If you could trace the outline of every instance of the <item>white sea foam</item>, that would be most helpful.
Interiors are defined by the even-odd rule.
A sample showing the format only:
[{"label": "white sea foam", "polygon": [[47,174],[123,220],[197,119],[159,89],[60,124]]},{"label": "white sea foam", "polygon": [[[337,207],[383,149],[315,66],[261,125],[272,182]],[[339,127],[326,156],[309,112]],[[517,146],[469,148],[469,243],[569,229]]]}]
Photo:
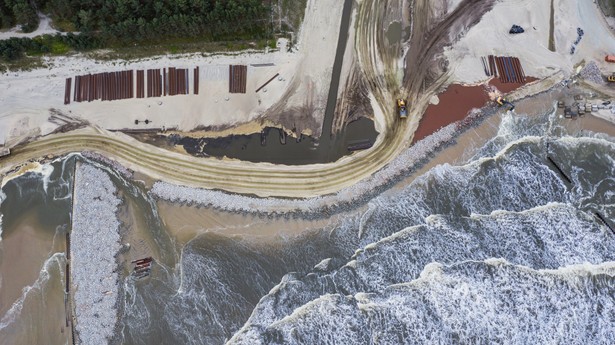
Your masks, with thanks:
[{"label": "white sea foam", "polygon": [[[298,308],[291,314],[261,329],[264,334],[236,335],[228,344],[265,344],[267,337],[275,336],[276,342],[285,344],[318,343],[354,344],[363,343],[393,344],[408,343],[505,343],[516,344],[539,343],[564,343],[568,344],[609,343],[614,334],[610,317],[615,310],[615,302],[612,298],[615,288],[613,262],[573,268],[579,275],[568,277],[568,267],[552,271],[543,271],[510,264],[505,261],[489,259],[485,262],[469,261],[447,266],[436,264],[428,265],[417,280],[393,286],[381,292],[356,295],[352,298],[334,294],[326,294]],[[602,274],[602,280],[593,279]]]},{"label": "white sea foam", "polygon": [[[307,304],[312,307],[322,293],[358,294],[357,299],[365,293],[375,293],[411,281],[415,284],[424,285],[438,277],[446,274],[446,267],[453,265],[484,262],[491,267],[500,268],[511,264],[537,271],[557,270],[561,266],[584,267],[590,262],[595,265],[607,260],[615,260],[615,242],[609,234],[604,233],[591,217],[568,204],[550,203],[532,209],[515,212],[498,210],[486,215],[475,214],[468,218],[442,215],[428,217],[428,224],[406,228],[357,251],[348,263],[339,269],[305,280],[298,277],[285,279],[260,301],[249,320],[231,343],[251,343],[245,339],[260,339],[259,333],[266,327],[272,327],[298,308],[305,314]],[[331,289],[330,282],[334,282],[335,289]]]}]

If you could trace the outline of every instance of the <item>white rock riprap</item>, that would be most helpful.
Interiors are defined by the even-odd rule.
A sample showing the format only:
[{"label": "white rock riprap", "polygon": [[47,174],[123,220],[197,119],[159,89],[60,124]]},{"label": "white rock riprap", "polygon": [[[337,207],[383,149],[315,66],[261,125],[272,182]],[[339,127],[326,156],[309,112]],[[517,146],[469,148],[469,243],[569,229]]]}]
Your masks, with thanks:
[{"label": "white rock riprap", "polygon": [[79,344],[107,344],[113,336],[118,319],[118,313],[116,305],[119,290],[116,255],[121,247],[119,229],[120,223],[116,215],[121,200],[115,195],[116,189],[107,173],[90,165],[78,164],[74,177],[73,226],[71,234],[71,274],[76,322],[75,327]]},{"label": "white rock riprap", "polygon": [[355,202],[371,192],[375,191],[409,171],[431,154],[444,145],[451,142],[458,132],[457,127],[458,123],[456,122],[442,128],[409,148],[376,173],[352,186],[346,187],[335,194],[305,199],[256,198],[237,194],[231,194],[220,191],[195,188],[181,186],[166,182],[156,182],[150,192],[154,196],[160,199],[175,202],[194,204],[206,206],[212,206],[227,211],[239,211],[270,214],[283,214],[287,212],[300,212],[311,213],[320,212],[323,207],[330,207],[341,204]]}]

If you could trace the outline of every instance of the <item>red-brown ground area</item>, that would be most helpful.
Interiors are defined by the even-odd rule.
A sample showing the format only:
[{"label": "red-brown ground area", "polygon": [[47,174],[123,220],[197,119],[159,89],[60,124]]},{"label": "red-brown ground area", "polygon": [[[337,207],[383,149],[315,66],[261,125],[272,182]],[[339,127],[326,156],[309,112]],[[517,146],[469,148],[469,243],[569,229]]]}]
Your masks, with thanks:
[{"label": "red-brown ground area", "polygon": [[[458,84],[452,84],[443,92],[438,95],[440,102],[436,105],[430,105],[424,114],[414,135],[413,142],[414,143],[426,137],[451,123],[464,119],[472,109],[483,107],[486,103],[491,101],[488,94],[490,87],[496,87],[503,95],[512,91],[525,84],[517,83],[501,83],[499,79],[492,78],[487,85],[471,86],[465,86]],[[537,80],[536,78],[528,77],[525,83],[528,83]]]}]

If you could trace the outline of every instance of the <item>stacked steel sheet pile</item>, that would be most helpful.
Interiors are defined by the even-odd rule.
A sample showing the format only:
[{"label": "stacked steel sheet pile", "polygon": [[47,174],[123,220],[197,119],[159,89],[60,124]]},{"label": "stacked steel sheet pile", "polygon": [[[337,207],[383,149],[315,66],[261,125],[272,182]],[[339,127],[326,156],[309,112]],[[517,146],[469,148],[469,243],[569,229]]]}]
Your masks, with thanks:
[{"label": "stacked steel sheet pile", "polygon": [[[74,101],[78,102],[98,100],[107,101],[134,98],[133,85],[133,71],[126,71],[112,72],[75,76]],[[70,88],[70,84],[67,80],[67,88]]]},{"label": "stacked steel sheet pile", "polygon": [[493,76],[498,77],[502,83],[524,83],[526,79],[522,66],[519,59],[515,57],[501,57],[490,55],[486,62],[483,57],[483,64],[487,76]]},{"label": "stacked steel sheet pile", "polygon": [[167,72],[165,76],[165,94],[170,96],[179,95],[187,95],[189,92],[189,69],[181,69],[170,67]]},{"label": "stacked steel sheet pile", "polygon": [[66,78],[65,89],[64,105],[65,104],[70,104],[71,86],[72,82],[72,78]]},{"label": "stacked steel sheet pile", "polygon": [[195,96],[196,95],[198,95],[199,91],[199,67],[197,66],[194,70],[194,77],[193,79],[194,83],[194,87],[193,87]]},{"label": "stacked steel sheet pile", "polygon": [[247,73],[247,65],[229,65],[229,93],[246,93]]},{"label": "stacked steel sheet pile", "polygon": [[161,70],[159,69],[148,69],[147,72],[147,98],[154,97],[162,97],[162,88],[163,90]]},{"label": "stacked steel sheet pile", "polygon": [[137,74],[136,97],[139,98],[144,98],[145,96],[145,87],[144,89],[145,81],[145,74],[143,70],[137,70]]},{"label": "stacked steel sheet pile", "polygon": [[[157,97],[189,94],[189,69],[170,68],[166,69],[148,69],[146,79],[145,70],[136,70],[136,96],[135,92],[134,71],[125,71],[83,75],[75,77],[74,90],[74,101],[78,102],[98,100],[108,101],[115,100],[133,98]],[[72,78],[66,78],[64,104],[70,104]],[[197,66],[194,71],[194,94],[198,94],[199,88],[199,70]],[[245,70],[243,76],[243,85],[241,89],[245,94]],[[146,84],[147,86],[147,97],[146,94]]]},{"label": "stacked steel sheet pile", "polygon": [[135,265],[133,269],[133,274],[137,279],[141,279],[146,277],[150,275],[151,268],[153,260],[152,257],[147,257],[141,259],[133,260],[131,263]]}]

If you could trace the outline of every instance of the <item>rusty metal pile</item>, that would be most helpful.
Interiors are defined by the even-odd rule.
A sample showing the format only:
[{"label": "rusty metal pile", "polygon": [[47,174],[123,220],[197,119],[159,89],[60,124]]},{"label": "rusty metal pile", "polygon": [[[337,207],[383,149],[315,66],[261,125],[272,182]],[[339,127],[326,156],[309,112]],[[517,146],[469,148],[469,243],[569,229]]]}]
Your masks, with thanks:
[{"label": "rusty metal pile", "polygon": [[69,104],[70,104],[71,88],[72,82],[72,78],[66,78],[65,89],[64,105]]},{"label": "rusty metal pile", "polygon": [[[136,70],[136,91],[135,88],[134,71],[128,71],[110,72],[84,75],[75,77],[74,90],[74,102],[80,102],[98,100],[107,101],[134,98],[157,97],[189,94],[189,69],[171,68],[165,69],[147,69],[147,78],[144,70]],[[64,104],[71,104],[72,78],[66,78]],[[194,72],[194,95],[199,93],[199,67],[195,67]],[[243,85],[241,89],[245,94],[245,80],[246,68],[243,72]]]},{"label": "rusty metal pile", "polygon": [[133,82],[133,71],[127,71],[109,72],[84,75],[75,77],[74,100],[76,102],[99,100],[107,101],[132,98],[134,97]]},{"label": "rusty metal pile", "polygon": [[482,62],[487,76],[494,76],[499,78],[502,83],[524,83],[526,79],[522,66],[519,59],[515,57],[502,57],[489,55],[488,58],[482,57]]},{"label": "rusty metal pile", "polygon": [[256,94],[257,93],[262,89],[265,87],[272,81],[277,77],[279,76],[279,73],[276,73],[276,74],[262,85],[256,90]]},{"label": "rusty metal pile", "polygon": [[189,69],[178,69],[170,67],[168,70],[168,73],[165,73],[165,82],[166,86],[165,91],[165,95],[173,96],[175,95],[184,94],[184,95],[189,93]]},{"label": "rusty metal pile", "polygon": [[136,96],[138,98],[144,98],[145,96],[144,88],[145,82],[145,78],[144,71],[142,70],[137,70],[137,77]]},{"label": "rusty metal pile", "polygon": [[194,94],[197,95],[198,95],[199,91],[199,67],[197,66],[194,70],[194,75],[193,79],[194,85],[193,90],[194,88]]},{"label": "rusty metal pile", "polygon": [[141,259],[135,260],[134,259],[131,263],[135,265],[133,269],[133,274],[137,279],[141,279],[146,277],[150,275],[151,268],[153,261],[152,257],[147,257]]},{"label": "rusty metal pile", "polygon": [[246,93],[247,73],[247,65],[229,65],[229,93]]},{"label": "rusty metal pile", "polygon": [[162,95],[163,87],[161,71],[160,69],[147,69],[147,98],[154,97],[161,97]]}]

